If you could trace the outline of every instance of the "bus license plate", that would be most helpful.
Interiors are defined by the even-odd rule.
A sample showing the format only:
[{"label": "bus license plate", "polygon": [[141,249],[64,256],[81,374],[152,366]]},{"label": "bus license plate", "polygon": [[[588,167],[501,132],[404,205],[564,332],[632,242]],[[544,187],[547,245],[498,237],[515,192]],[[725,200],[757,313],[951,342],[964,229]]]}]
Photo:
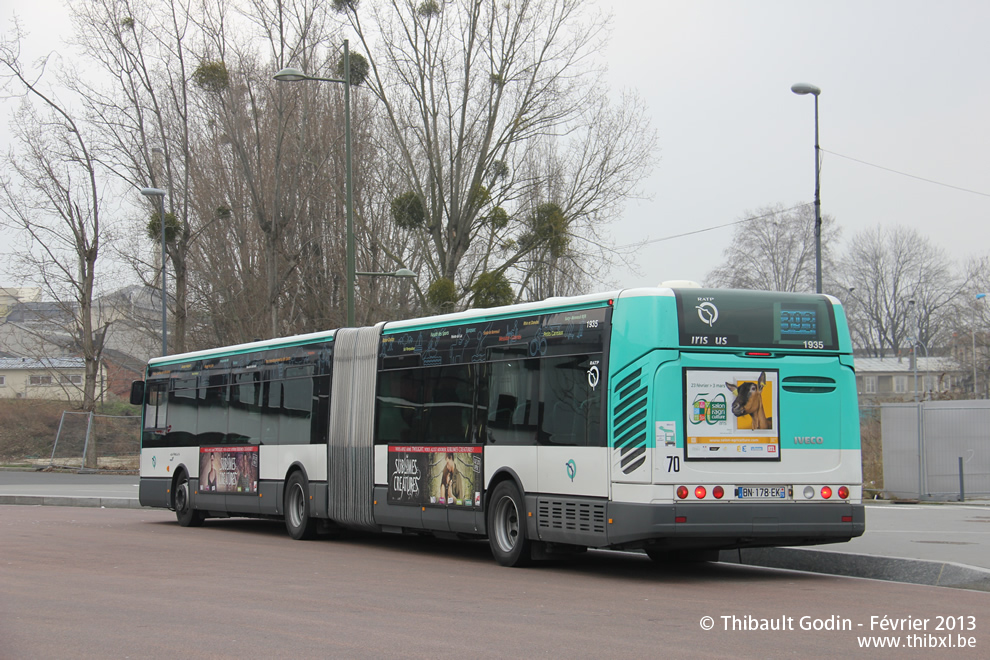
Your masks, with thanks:
[{"label": "bus license plate", "polygon": [[737,488],[737,499],[785,499],[787,490],[785,486],[741,486]]}]

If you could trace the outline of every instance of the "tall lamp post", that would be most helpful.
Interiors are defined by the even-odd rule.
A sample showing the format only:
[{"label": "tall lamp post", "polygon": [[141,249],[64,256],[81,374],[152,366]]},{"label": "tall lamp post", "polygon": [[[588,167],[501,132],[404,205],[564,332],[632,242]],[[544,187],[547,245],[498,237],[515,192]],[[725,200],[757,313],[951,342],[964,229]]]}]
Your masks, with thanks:
[{"label": "tall lamp post", "polygon": [[156,188],[141,188],[141,194],[149,198],[157,198],[159,210],[159,217],[161,229],[161,257],[162,265],[161,270],[162,324],[162,356],[167,355],[167,323],[166,286],[166,249],[164,199],[166,191]]},{"label": "tall lamp post", "polygon": [[[971,330],[973,363],[973,395],[974,399],[978,399],[977,378],[977,361],[976,354],[975,331],[975,322]],[[978,300],[985,300],[988,294],[986,293],[977,293],[975,297]]]},{"label": "tall lamp post", "polygon": [[311,76],[296,68],[285,68],[274,75],[274,79],[281,82],[294,82],[306,80],[340,83],[344,85],[345,121],[346,196],[346,222],[347,298],[347,326],[351,327],[355,325],[354,293],[355,279],[355,255],[353,225],[352,155],[350,111],[350,75],[351,77],[348,39],[343,41],[344,61],[344,79],[324,78]]},{"label": "tall lamp post", "polygon": [[818,110],[818,98],[821,92],[819,87],[806,83],[797,83],[791,86],[791,92],[800,95],[812,94],[815,99],[815,195],[814,199],[815,217],[816,278],[816,293],[822,293],[822,267],[821,244],[821,234],[822,226],[820,206],[820,156]]}]

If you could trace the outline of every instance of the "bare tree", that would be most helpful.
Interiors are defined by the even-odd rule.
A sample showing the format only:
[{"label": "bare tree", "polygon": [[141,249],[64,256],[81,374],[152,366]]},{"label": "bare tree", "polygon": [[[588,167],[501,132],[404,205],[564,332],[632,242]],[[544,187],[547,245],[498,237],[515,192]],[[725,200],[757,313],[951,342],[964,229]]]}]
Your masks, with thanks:
[{"label": "bare tree", "polygon": [[[211,199],[213,209],[224,205],[231,213],[230,223],[249,220],[258,231],[239,229],[241,237],[259,239],[261,250],[251,264],[251,276],[244,281],[263,283],[264,297],[257,290],[245,290],[229,278],[200,282],[201,286],[234,282],[229,292],[247,303],[261,306],[267,314],[267,327],[259,337],[343,325],[345,290],[344,174],[345,170],[343,89],[339,86],[314,83],[284,84],[272,80],[274,72],[289,65],[333,77],[340,58],[335,24],[325,19],[330,0],[312,0],[308,2],[249,2],[243,12],[257,39],[235,43],[226,31],[228,23],[217,12],[202,23],[208,48],[198,70],[202,110],[216,120],[202,132],[199,153],[226,154],[227,162],[212,185],[206,178],[200,180],[204,201]],[[369,114],[359,94],[354,103],[354,169],[367,172],[374,153],[365,147]],[[355,214],[370,219],[369,206],[375,202],[367,176],[355,177]],[[245,273],[247,254],[243,250],[234,266]],[[258,43],[268,52],[258,53],[254,49]]]},{"label": "bare tree", "polygon": [[[745,219],[736,225],[731,242],[723,253],[724,263],[709,273],[705,280],[708,285],[718,287],[797,292],[815,292],[815,220],[813,206],[809,204],[791,208],[778,204],[745,213]],[[833,272],[832,253],[841,232],[830,215],[822,218],[822,251],[823,273]]]},{"label": "bare tree", "polygon": [[[0,180],[0,213],[5,224],[15,228],[26,243],[19,256],[24,266],[59,305],[68,321],[68,330],[85,362],[82,410],[94,411],[97,399],[97,386],[104,343],[110,320],[94,309],[98,260],[110,235],[102,215],[104,196],[108,190],[107,177],[94,156],[84,131],[85,127],[56,96],[42,87],[44,68],[39,72],[30,72],[21,67],[19,46],[21,35],[15,29],[14,37],[0,41],[0,64],[6,72],[6,88],[25,97],[12,128],[19,150],[8,159],[13,177]],[[84,459],[87,467],[96,467],[95,442]]]},{"label": "bare tree", "polygon": [[859,233],[853,239],[841,267],[841,280],[851,302],[846,310],[854,340],[859,348],[876,357],[899,354],[903,349],[911,347],[916,339],[927,347],[945,343],[950,332],[952,314],[970,286],[969,273],[955,273],[952,262],[944,251],[913,230],[902,227],[886,228],[878,226]]},{"label": "bare tree", "polygon": [[[378,99],[389,130],[388,147],[379,153],[394,160],[405,190],[391,201],[395,222],[408,231],[419,248],[431,283],[430,299],[445,305],[464,298],[482,275],[500,287],[510,278],[527,288],[525,258],[546,261],[539,251],[565,235],[575,240],[568,250],[554,250],[556,259],[566,259],[569,265],[605,260],[608,250],[599,231],[652,166],[656,138],[640,103],[628,97],[619,105],[610,104],[602,68],[593,57],[601,46],[607,21],[587,13],[584,4],[573,0],[536,0],[512,4],[485,0],[427,1],[383,0],[368,7],[369,22],[355,2],[337,2],[371,56],[368,86]],[[526,160],[535,150],[550,156],[539,166]],[[562,213],[538,213],[539,208],[552,204]],[[454,299],[435,293],[441,284]],[[538,224],[553,217],[556,227]]]}]

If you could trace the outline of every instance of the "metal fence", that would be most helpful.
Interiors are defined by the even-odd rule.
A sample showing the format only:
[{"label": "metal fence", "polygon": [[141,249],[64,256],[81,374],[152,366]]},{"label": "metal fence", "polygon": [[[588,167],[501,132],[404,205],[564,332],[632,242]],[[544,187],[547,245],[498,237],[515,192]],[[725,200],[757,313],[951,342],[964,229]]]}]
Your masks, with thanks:
[{"label": "metal fence", "polygon": [[896,498],[927,500],[962,500],[975,497],[984,498],[990,496],[990,400],[947,401],[912,403],[881,404],[880,419],[882,439],[883,492]]},{"label": "metal fence", "polygon": [[[49,461],[50,467],[104,470],[138,470],[140,447],[139,416],[116,416],[82,412],[63,411]],[[86,465],[85,456],[91,454],[91,465]]]}]

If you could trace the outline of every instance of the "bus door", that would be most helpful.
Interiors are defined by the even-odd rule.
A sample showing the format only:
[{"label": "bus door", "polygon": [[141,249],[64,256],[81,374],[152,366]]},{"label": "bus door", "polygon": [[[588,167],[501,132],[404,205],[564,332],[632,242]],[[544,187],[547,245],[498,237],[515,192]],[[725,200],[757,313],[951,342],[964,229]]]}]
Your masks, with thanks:
[{"label": "bus door", "polygon": [[540,405],[541,414],[538,451],[538,489],[545,493],[607,497],[609,485],[607,451],[602,422],[606,385],[602,376],[602,353],[589,353],[548,357],[539,361]]}]

